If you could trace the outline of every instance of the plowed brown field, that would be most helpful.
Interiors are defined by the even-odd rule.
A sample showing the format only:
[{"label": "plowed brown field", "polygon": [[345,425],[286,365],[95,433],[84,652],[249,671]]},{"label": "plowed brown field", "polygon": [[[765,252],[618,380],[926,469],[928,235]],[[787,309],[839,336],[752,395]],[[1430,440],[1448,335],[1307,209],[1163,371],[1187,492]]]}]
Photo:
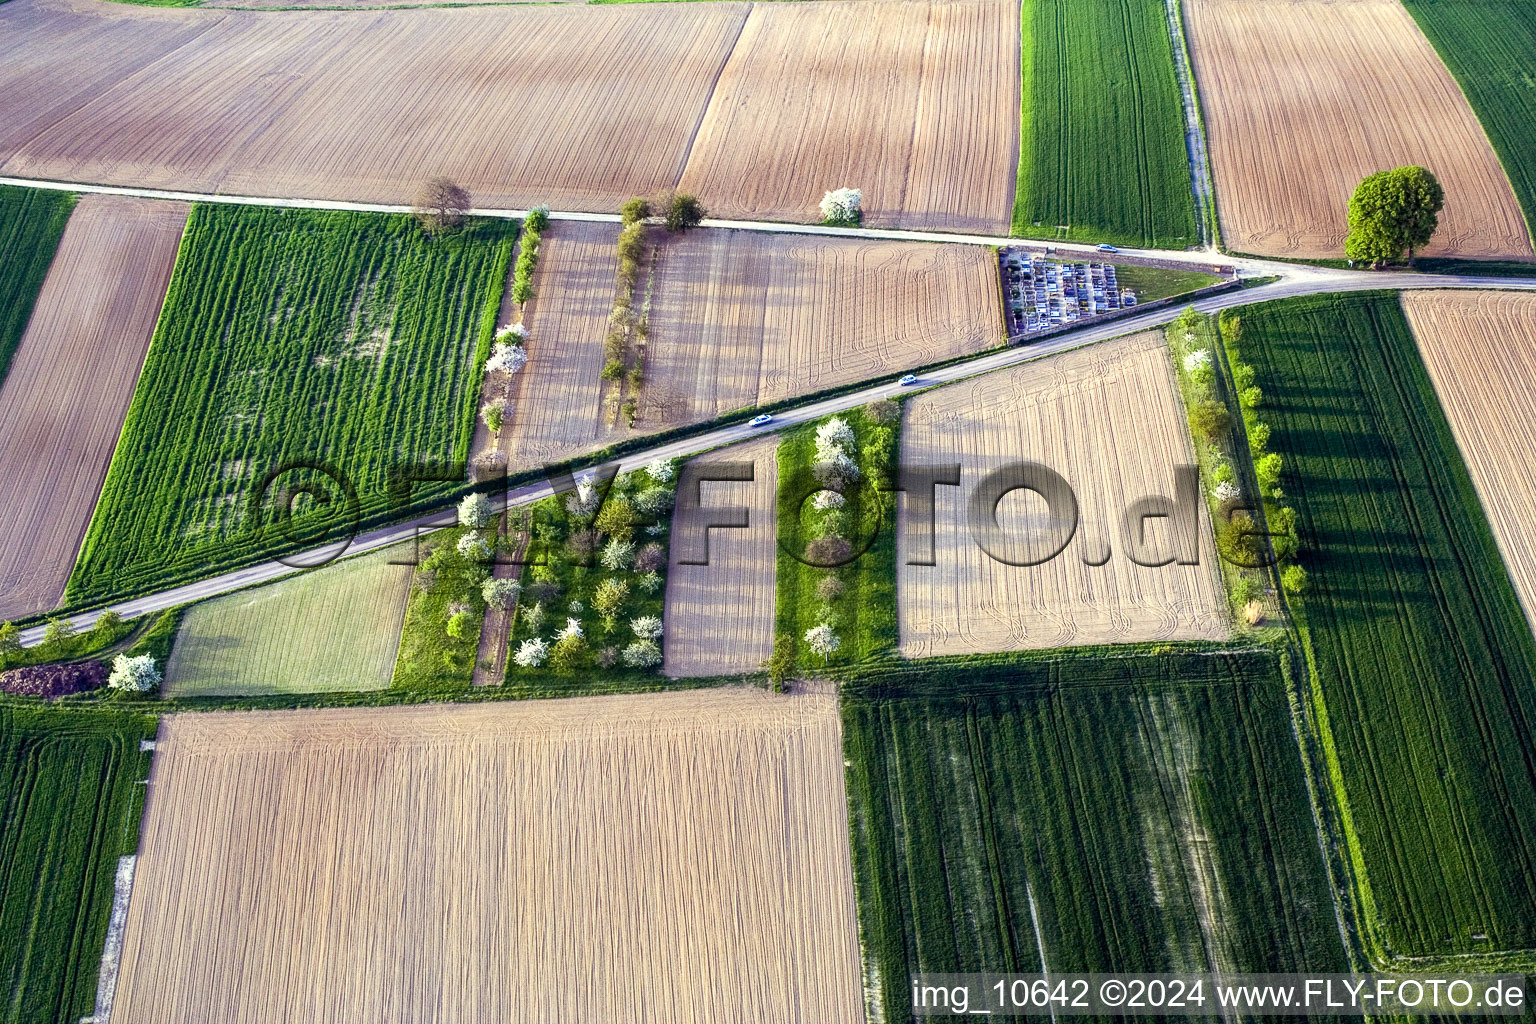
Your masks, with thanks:
[{"label": "plowed brown field", "polygon": [[891,1],[875,7],[867,3],[755,4],[712,97],[680,185],[706,197],[719,217],[819,219],[815,207],[827,189],[846,186],[863,189],[866,224],[873,226],[935,226],[1005,234],[1010,228],[1020,129],[1019,4],[993,0],[916,2]]},{"label": "plowed brown field", "polygon": [[775,624],[776,521],[778,472],[776,439],[764,438],[712,451],[693,461],[702,463],[753,462],[754,481],[702,482],[701,507],[740,506],[750,509],[747,529],[718,529],[709,531],[709,565],[680,565],[679,532],[690,528],[682,516],[675,520],[667,580],[663,669],[673,678],[755,672],[772,653]]},{"label": "plowed brown field", "polygon": [[1536,294],[1509,292],[1455,291],[1408,291],[1401,294],[1403,306],[1517,592],[1531,625],[1536,629],[1536,478],[1530,470],[1531,453],[1536,450],[1536,427],[1530,411],[1536,407]]},{"label": "plowed brown field", "polygon": [[[993,373],[918,396],[905,404],[902,457],[913,464],[962,464],[962,486],[936,488],[935,566],[912,566],[903,510],[897,556],[900,650],[909,657],[1109,643],[1227,637],[1229,629],[1210,528],[1202,515],[1199,565],[1140,567],[1129,559],[1120,538],[1120,515],[1143,495],[1174,495],[1175,466],[1194,463],[1183,410],[1161,332],[1148,332]],[[966,508],[977,482],[989,471],[1017,459],[1039,462],[1063,476],[1076,492],[1081,517],[1076,536],[1059,556],[1038,566],[1010,566],[994,560],[975,544],[967,527]],[[1006,495],[997,510],[1000,525],[1011,534],[1026,530],[1038,499]]]},{"label": "plowed brown field", "polygon": [[845,185],[864,188],[871,223],[1005,231],[1010,221],[1019,128],[1018,9],[1006,0],[831,2],[808,5],[735,3],[612,5],[558,4],[375,12],[148,9],[78,0],[11,0],[0,7],[0,171],[35,177],[257,195],[406,202],[425,178],[441,173],[461,182],[481,206],[613,210],[628,196],[684,183],[717,212],[814,221],[823,191]]},{"label": "plowed brown field", "polygon": [[510,428],[505,427],[509,471],[544,466],[606,442],[601,415],[601,373],[604,362],[603,340],[615,295],[617,226],[561,221],[544,234],[534,281],[536,293],[527,316],[530,338],[527,344],[528,362],[516,376]]},{"label": "plowed brown field", "polygon": [[43,612],[57,606],[98,497],[162,304],[188,210],[184,204],[86,194],[73,211],[0,394],[0,614],[2,620]]},{"label": "plowed brown field", "polygon": [[997,346],[1003,339],[996,259],[986,247],[862,241],[712,230],[665,241],[653,293],[647,375],[638,426],[657,429],[706,420],[725,413]]},{"label": "plowed brown field", "polygon": [[379,12],[256,12],[143,9],[59,0],[16,0],[0,7],[0,38],[16,41],[0,60],[0,150],[4,171],[31,176],[260,195],[407,202],[424,178],[443,173],[463,183],[478,204],[518,207],[544,202],[561,209],[613,209],[627,196],[676,183],[715,80],[746,15],[746,4],[728,3],[560,7],[539,5]]},{"label": "plowed brown field", "polygon": [[1187,0],[1187,23],[1211,148],[1224,239],[1234,249],[1265,255],[1339,257],[1347,232],[1347,200],[1364,175],[1404,164],[1420,164],[1434,171],[1446,188],[1446,205],[1439,232],[1427,253],[1475,256],[1532,256],[1531,239],[1508,179],[1463,94],[1407,11],[1395,0]]},{"label": "plowed brown field", "polygon": [[451,707],[191,714],[164,718],[152,773],[112,1023],[341,1024],[435,1021],[863,1021],[839,719],[834,696],[774,696],[758,690],[721,690]]}]

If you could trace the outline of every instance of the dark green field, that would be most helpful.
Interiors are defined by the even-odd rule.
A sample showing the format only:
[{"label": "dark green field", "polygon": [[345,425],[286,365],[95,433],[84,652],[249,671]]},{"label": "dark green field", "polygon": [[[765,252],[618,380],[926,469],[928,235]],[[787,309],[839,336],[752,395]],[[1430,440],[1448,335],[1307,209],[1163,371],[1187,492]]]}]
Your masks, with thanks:
[{"label": "dark green field", "polygon": [[5,186],[0,186],[0,382],[4,378],[16,348],[24,332],[40,289],[75,201],[74,194]]},{"label": "dark green field", "polygon": [[1295,744],[1278,657],[1270,651],[1115,655],[1103,649],[976,670],[941,665],[909,670],[891,681],[869,679],[844,701],[844,726],[857,897],[868,983],[883,994],[886,1020],[907,1020],[908,974],[917,971],[1041,971],[1073,971],[1207,970],[1212,958],[1226,971],[1340,970],[1344,955]]},{"label": "dark green field", "polygon": [[1198,244],[1199,236],[1184,138],[1184,117],[1163,0],[1024,0],[1021,13],[1023,58],[1021,149],[1013,227],[1015,235],[1177,248]]},{"label": "dark green field", "polygon": [[1531,948],[1536,936],[1536,647],[1395,296],[1375,294],[1275,302],[1243,310],[1246,352],[1257,370],[1276,449],[1293,459],[1282,485],[1299,513],[1303,557],[1314,586],[1302,603],[1342,778],[1378,922],[1377,951],[1404,956]]},{"label": "dark green field", "polygon": [[110,913],[117,859],[136,850],[150,754],[139,751],[139,740],[154,737],[153,718],[125,713],[97,712],[68,713],[0,708],[0,1022],[7,1024],[74,1024],[94,1010],[98,970]]},{"label": "dark green field", "polygon": [[[165,586],[255,560],[273,550],[314,544],[352,517],[376,521],[398,506],[389,499],[390,478],[411,463],[447,464],[467,456],[479,386],[516,230],[507,222],[473,223],[463,233],[426,240],[409,217],[213,206],[194,208],[162,314],[95,517],[67,591],[68,601],[84,601]],[[456,483],[418,483],[411,496],[418,501],[450,492]],[[279,494],[293,495],[294,521],[274,524]],[[343,489],[316,466],[329,466],[355,489],[358,501],[350,508]],[[270,478],[260,516],[249,513]]]},{"label": "dark green field", "polygon": [[1528,226],[1536,221],[1536,108],[1536,6],[1524,0],[1404,0],[1407,7],[1460,84],[1508,173]]}]

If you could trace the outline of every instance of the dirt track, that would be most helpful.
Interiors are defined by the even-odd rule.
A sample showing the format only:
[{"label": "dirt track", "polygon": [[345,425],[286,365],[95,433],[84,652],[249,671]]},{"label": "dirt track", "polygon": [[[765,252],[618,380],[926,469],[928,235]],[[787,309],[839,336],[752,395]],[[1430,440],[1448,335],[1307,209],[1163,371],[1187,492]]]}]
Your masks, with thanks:
[{"label": "dirt track", "polygon": [[756,671],[772,653],[775,625],[775,580],[777,548],[777,438],[765,438],[719,449],[693,460],[700,463],[753,462],[755,480],[702,483],[701,506],[743,506],[749,509],[748,529],[718,529],[709,531],[709,565],[681,565],[678,536],[690,526],[679,517],[674,526],[666,595],[664,647],[664,672],[673,677],[702,676]]},{"label": "dirt track", "polygon": [[1528,620],[1536,629],[1536,478],[1530,470],[1531,453],[1536,450],[1536,427],[1530,411],[1536,406],[1536,295],[1525,293],[1460,291],[1403,292],[1402,302],[1437,392]]},{"label": "dirt track", "polygon": [[[916,465],[962,464],[962,485],[936,487],[935,566],[908,565],[914,553],[904,525],[897,538],[898,605],[901,653],[910,657],[1159,640],[1225,638],[1229,632],[1209,522],[1201,515],[1199,565],[1146,567],[1131,562],[1121,537],[1120,516],[1131,503],[1146,495],[1174,495],[1174,466],[1193,463],[1188,432],[1161,331],[1152,331],[983,376],[918,396],[905,405],[902,458]],[[1037,566],[1005,565],[982,552],[967,527],[966,506],[982,475],[1020,458],[1039,462],[1063,476],[1075,491],[1081,514],[1077,533],[1061,554]],[[995,512],[1003,530],[1019,536],[1040,520],[1044,504],[1022,494],[1005,496]]]},{"label": "dirt track", "polygon": [[89,194],[81,198],[71,216],[8,375],[0,389],[0,524],[0,621],[45,611],[57,606],[95,506],[163,301],[188,210],[183,204]]},{"label": "dirt track", "polygon": [[[743,207],[788,220],[817,220],[815,205],[825,190],[846,183],[866,189],[872,223],[979,229],[1006,228],[1012,199],[1018,125],[1017,5],[988,0],[930,4],[901,0],[752,5],[734,2],[607,5],[560,4],[380,11],[245,11],[147,8],[82,0],[9,0],[0,10],[0,171],[28,177],[268,196],[407,203],[425,177],[454,177],[485,207],[613,211],[626,198],[683,182],[719,211]],[[888,96],[889,67],[911,67],[911,86]],[[786,58],[813,37],[830,41],[798,62]],[[862,55],[858,75],[839,68],[852,51]],[[858,26],[848,54],[833,39]],[[813,98],[786,110],[780,93]],[[774,81],[759,92],[744,83]]]},{"label": "dirt track", "polygon": [[532,701],[477,706],[190,714],[162,720],[111,1024],[317,1024],[637,1020],[862,1022],[863,1018],[839,721],[833,696],[772,696],[758,690],[722,689],[638,696]]},{"label": "dirt track", "polygon": [[1224,240],[1232,249],[1262,255],[1314,258],[1343,256],[1348,198],[1364,175],[1404,164],[1420,164],[1435,172],[1446,189],[1446,207],[1429,254],[1532,257],[1532,242],[1506,175],[1458,85],[1399,0],[1186,0],[1187,25],[1211,147]]}]

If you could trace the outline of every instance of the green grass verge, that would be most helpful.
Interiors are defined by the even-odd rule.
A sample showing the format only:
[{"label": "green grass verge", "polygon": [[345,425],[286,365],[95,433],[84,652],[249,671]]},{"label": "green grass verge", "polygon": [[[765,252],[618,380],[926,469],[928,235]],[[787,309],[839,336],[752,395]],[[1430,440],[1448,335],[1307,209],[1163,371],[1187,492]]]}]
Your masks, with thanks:
[{"label": "green grass verge", "polygon": [[2,383],[29,320],[35,302],[76,199],[75,194],[0,185],[0,379]]},{"label": "green grass verge", "polygon": [[7,1024],[73,1024],[93,1012],[98,972],[111,908],[117,859],[136,850],[150,755],[139,750],[140,740],[154,737],[154,718],[125,712],[68,713],[55,710],[0,708],[0,1022]]},{"label": "green grass verge", "polygon": [[[894,453],[900,451],[900,416],[880,425],[863,408],[839,415],[854,431],[862,478],[848,490],[846,506],[834,512],[816,510],[809,500],[816,487],[813,466],[816,460],[816,431],[822,420],[784,432],[778,448],[779,487],[777,513],[779,543],[776,555],[776,637],[795,651],[794,664],[805,670],[822,671],[895,651],[898,641],[895,583],[896,514],[895,491],[876,491],[874,483],[889,472]],[[828,566],[832,559],[808,549],[827,528],[835,516],[856,557],[844,565]],[[807,631],[823,623],[831,625],[841,644],[830,657],[812,653],[804,639]]]},{"label": "green grass verge", "polygon": [[[457,527],[435,533],[419,542],[419,566],[414,572],[392,676],[393,687],[428,692],[439,692],[466,688],[471,685],[485,605],[479,589],[489,569],[457,551],[459,540],[476,532]],[[466,610],[476,625],[462,636],[450,635],[448,628],[451,617]]]},{"label": "green grass verge", "polygon": [[[1019,661],[978,673],[942,666],[903,669],[895,687],[875,670],[844,696],[843,717],[856,893],[872,1019],[908,1020],[909,975],[921,971],[1205,971],[1210,957],[1236,971],[1341,970],[1345,958],[1294,741],[1277,653],[1261,650],[1106,656],[1103,650]],[[891,699],[868,696],[878,690],[928,694]],[[1214,938],[1202,936],[1200,914],[1209,913]]]},{"label": "green grass verge", "polygon": [[409,548],[397,545],[268,584],[196,604],[184,616],[161,691],[164,696],[228,695],[375,689],[390,685],[413,568],[400,563],[410,554]]},{"label": "green grass verge", "polygon": [[1352,853],[1375,956],[1481,953],[1536,947],[1536,691],[1536,647],[1395,294],[1374,293],[1280,301],[1243,309],[1245,352],[1263,380],[1274,446],[1294,461],[1283,483],[1298,513],[1303,557],[1313,584],[1302,605],[1320,712],[1332,729],[1324,738],[1352,842]]},{"label": "green grass verge", "polygon": [[[401,468],[414,463],[447,464],[467,457],[480,385],[516,228],[502,221],[472,223],[460,234],[426,239],[410,217],[210,205],[194,207],[158,326],[97,508],[65,596],[75,605],[168,586],[258,560],[275,549],[318,544],[344,530],[353,508],[326,473],[291,465],[328,463],[356,489],[355,513],[366,523],[403,514],[390,486]],[[463,486],[456,480],[415,485],[415,506]],[[277,522],[278,493],[294,494],[295,519]],[[280,470],[257,517],[249,510],[270,475]],[[302,492],[314,487],[330,498],[328,505]]]},{"label": "green grass verge", "polygon": [[1536,76],[1532,72],[1532,55],[1536,53],[1536,6],[1522,0],[1404,0],[1406,6],[1461,86],[1503,164],[1525,216],[1528,229],[1536,222],[1536,131]]},{"label": "green grass verge", "polygon": [[1184,136],[1184,115],[1164,0],[1024,0],[1021,10],[1023,60],[1020,160],[1012,233],[1024,237],[1101,241],[1149,247],[1180,248],[1196,245],[1200,239]]},{"label": "green grass verge", "polygon": [[1145,303],[1182,294],[1221,283],[1223,279],[1216,275],[1196,271],[1127,264],[1115,264],[1118,285],[1136,290],[1139,303]]}]

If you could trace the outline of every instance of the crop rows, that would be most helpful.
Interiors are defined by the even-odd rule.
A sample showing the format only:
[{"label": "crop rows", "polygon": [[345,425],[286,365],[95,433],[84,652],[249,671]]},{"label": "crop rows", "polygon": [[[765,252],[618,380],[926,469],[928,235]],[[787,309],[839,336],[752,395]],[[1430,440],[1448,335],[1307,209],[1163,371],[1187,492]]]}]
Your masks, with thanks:
[{"label": "crop rows", "polygon": [[1460,85],[1501,160],[1529,226],[1536,222],[1536,136],[1530,128],[1536,121],[1536,94],[1531,75],[1532,54],[1536,52],[1536,6],[1507,0],[1404,0],[1405,5]]},{"label": "crop rows", "polygon": [[[1268,652],[1108,657],[1097,651],[961,676],[952,667],[897,671],[902,678],[883,685],[877,672],[861,681],[865,693],[844,700],[844,726],[856,884],[868,989],[883,999],[871,1019],[907,1019],[908,975],[921,971],[1006,971],[1337,970],[1344,958],[1289,720],[1277,658]],[[870,697],[888,684],[906,697]]]},{"label": "crop rows", "polygon": [[1184,132],[1184,118],[1164,0],[1028,0],[1023,6],[1023,123],[1012,233],[1032,237],[1057,237],[1181,248],[1199,239]]},{"label": "crop rows", "polygon": [[98,969],[110,912],[118,857],[135,850],[149,755],[139,751],[139,740],[154,736],[154,720],[133,714],[0,709],[0,1022],[7,1024],[73,1024],[94,1010]]},{"label": "crop rows", "polygon": [[[66,596],[82,601],[162,586],[335,536],[355,517],[366,522],[403,509],[404,498],[389,487],[409,474],[449,478],[415,485],[409,497],[417,502],[444,494],[463,476],[444,467],[467,458],[481,367],[487,353],[515,231],[511,224],[475,223],[460,234],[426,239],[407,217],[201,206],[193,212],[163,311],[101,499]],[[291,502],[293,520],[280,521]]]},{"label": "crop rows", "polygon": [[74,194],[0,186],[0,380],[4,379],[9,363],[25,329],[34,304],[75,201]]},{"label": "crop rows", "polygon": [[1274,302],[1243,311],[1249,353],[1264,384],[1275,445],[1294,460],[1282,484],[1298,513],[1302,558],[1313,584],[1304,606],[1316,674],[1337,754],[1337,774],[1353,823],[1353,857],[1364,873],[1366,911],[1374,904],[1377,949],[1404,956],[1530,948],[1536,940],[1536,692],[1536,646],[1396,297],[1379,294]]}]

